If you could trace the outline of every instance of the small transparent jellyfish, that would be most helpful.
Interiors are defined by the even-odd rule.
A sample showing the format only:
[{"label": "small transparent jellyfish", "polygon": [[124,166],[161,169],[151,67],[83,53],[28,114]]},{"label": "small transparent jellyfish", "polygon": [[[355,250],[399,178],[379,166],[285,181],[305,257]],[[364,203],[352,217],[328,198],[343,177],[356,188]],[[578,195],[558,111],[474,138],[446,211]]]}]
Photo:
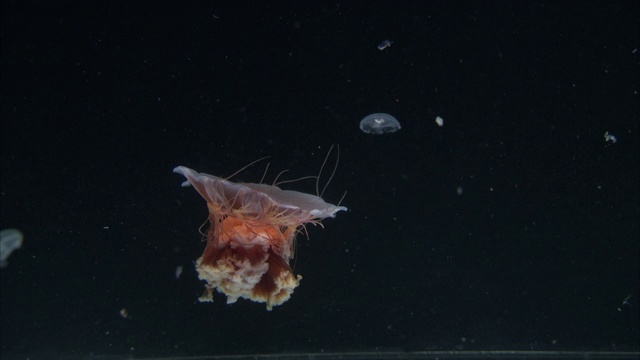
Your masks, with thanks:
[{"label": "small transparent jellyfish", "polygon": [[0,231],[0,267],[7,267],[7,260],[13,251],[21,247],[23,240],[23,235],[19,230],[15,229],[7,229]]},{"label": "small transparent jellyfish", "polygon": [[362,119],[360,123],[360,129],[364,132],[370,134],[374,134],[378,135],[388,133],[392,133],[398,131],[401,127],[400,123],[396,118],[389,114],[383,113],[375,113],[367,116]]}]

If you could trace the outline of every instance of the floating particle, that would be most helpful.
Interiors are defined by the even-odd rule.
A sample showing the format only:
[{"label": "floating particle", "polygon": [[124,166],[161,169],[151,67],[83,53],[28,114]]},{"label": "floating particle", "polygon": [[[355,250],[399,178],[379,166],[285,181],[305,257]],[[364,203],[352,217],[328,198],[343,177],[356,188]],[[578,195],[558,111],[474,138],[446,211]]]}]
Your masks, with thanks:
[{"label": "floating particle", "polygon": [[613,135],[609,134],[608,130],[604,135],[605,141],[607,142],[611,141],[612,143],[616,143],[617,141],[617,137]]},{"label": "floating particle", "polygon": [[179,279],[183,271],[183,266],[180,265],[176,267],[175,274],[175,278],[178,279]]},{"label": "floating particle", "polygon": [[383,50],[387,48],[388,47],[390,47],[393,42],[389,40],[384,40],[378,45],[378,49],[381,50]]},{"label": "floating particle", "polygon": [[392,133],[398,131],[401,127],[400,123],[396,118],[389,114],[383,113],[375,113],[367,116],[362,119],[360,123],[360,129],[365,133],[378,135],[388,133]]},{"label": "floating particle", "polygon": [[437,116],[435,120],[436,124],[441,127],[442,127],[444,123],[444,119],[442,117],[438,116]]}]

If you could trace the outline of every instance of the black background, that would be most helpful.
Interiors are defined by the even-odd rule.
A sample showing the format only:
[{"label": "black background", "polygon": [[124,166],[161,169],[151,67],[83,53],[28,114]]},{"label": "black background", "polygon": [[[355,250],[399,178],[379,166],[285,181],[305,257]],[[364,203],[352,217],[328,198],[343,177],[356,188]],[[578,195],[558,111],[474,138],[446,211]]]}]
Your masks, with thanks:
[{"label": "black background", "polygon": [[[54,2],[4,1],[1,16],[1,228],[20,228],[26,240],[1,272],[1,356],[129,354],[136,356],[404,349],[638,350],[639,261],[638,131],[639,119],[639,3],[632,1],[593,2],[245,2]],[[180,188],[183,178],[170,172],[177,164],[225,177],[256,159],[270,155],[269,183],[284,168],[288,179],[317,174],[330,145],[340,144],[340,165],[323,198],[335,204],[347,190],[343,204],[350,209],[299,237],[294,270],[304,278],[289,301],[268,313],[264,305],[242,300],[230,306],[219,293],[213,304],[196,302],[204,287],[192,266],[204,247],[197,230],[207,217],[205,203],[192,188]],[[403,124],[399,132],[382,136],[367,135],[358,129],[360,119],[373,112],[389,112]],[[265,167],[265,161],[237,175],[236,180],[259,182]],[[287,188],[314,193],[316,184],[311,180],[288,184]],[[387,38],[393,45],[381,52],[376,45]],[[606,130],[619,139],[615,144],[604,140]],[[186,269],[177,281],[174,274],[177,265]],[[434,124],[436,115],[445,118],[443,128]],[[125,307],[130,315],[124,320],[118,312]]]}]

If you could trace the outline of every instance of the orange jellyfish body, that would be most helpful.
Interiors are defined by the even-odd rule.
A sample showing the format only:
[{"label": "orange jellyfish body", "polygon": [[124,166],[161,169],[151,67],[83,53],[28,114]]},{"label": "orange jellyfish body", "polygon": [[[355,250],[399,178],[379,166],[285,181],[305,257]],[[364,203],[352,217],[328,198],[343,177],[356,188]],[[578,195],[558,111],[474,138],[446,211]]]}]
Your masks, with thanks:
[{"label": "orange jellyfish body", "polygon": [[207,202],[211,227],[207,235],[207,244],[203,254],[195,263],[200,279],[206,281],[206,291],[199,301],[213,301],[213,290],[216,289],[227,296],[227,303],[234,303],[240,297],[267,304],[268,310],[287,301],[299,283],[301,276],[295,276],[288,262],[293,256],[293,247],[296,235],[307,222],[318,224],[322,219],[335,216],[336,212],[348,210],[344,207],[325,203],[320,197],[294,191],[283,190],[276,186],[248,183],[236,183],[211,175],[197,172],[186,167],[180,166],[175,168],[174,172],[184,175],[187,179],[182,186],[192,185]]}]

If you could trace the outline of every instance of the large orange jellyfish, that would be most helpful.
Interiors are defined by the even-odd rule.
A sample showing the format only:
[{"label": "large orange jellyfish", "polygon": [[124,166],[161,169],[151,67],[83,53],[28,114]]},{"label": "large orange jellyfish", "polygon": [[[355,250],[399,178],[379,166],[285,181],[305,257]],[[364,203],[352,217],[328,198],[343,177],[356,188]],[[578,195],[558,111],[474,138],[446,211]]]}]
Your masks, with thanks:
[{"label": "large orange jellyfish", "polygon": [[293,249],[296,236],[307,223],[319,224],[322,219],[335,216],[337,212],[347,210],[346,207],[326,203],[321,197],[294,191],[283,190],[274,185],[247,183],[235,183],[223,178],[198,172],[183,166],[175,167],[174,172],[184,175],[187,179],[182,185],[187,186],[192,185],[207,202],[211,227],[207,235],[207,243],[203,254],[195,263],[200,279],[206,281],[206,290],[199,301],[213,301],[213,289],[226,294],[228,304],[236,302],[240,298],[266,303],[268,310],[287,301],[301,280],[301,275],[294,275],[288,261],[293,257]]}]

